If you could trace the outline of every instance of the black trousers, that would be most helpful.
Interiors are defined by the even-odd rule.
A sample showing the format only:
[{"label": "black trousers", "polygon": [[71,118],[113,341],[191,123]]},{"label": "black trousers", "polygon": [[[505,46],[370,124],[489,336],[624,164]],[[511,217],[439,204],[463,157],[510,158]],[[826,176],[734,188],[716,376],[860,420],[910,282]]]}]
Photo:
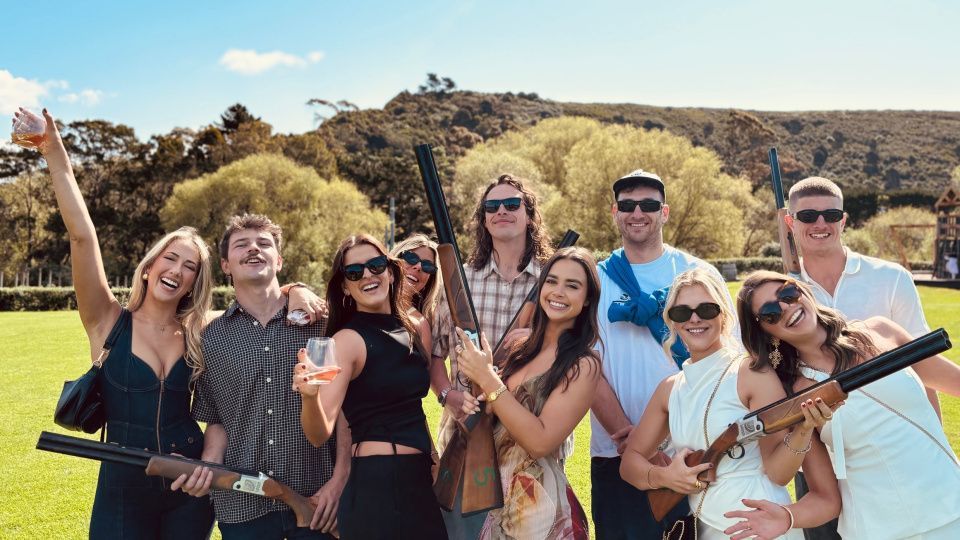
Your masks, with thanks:
[{"label": "black trousers", "polygon": [[[802,529],[806,540],[841,540],[841,536],[837,533],[838,521],[838,517],[817,527]],[[798,472],[795,478],[795,484],[796,498],[798,500],[809,491],[805,478],[802,472]]]},{"label": "black trousers", "polygon": [[658,523],[652,515],[647,498],[646,492],[639,490],[621,478],[619,470],[621,461],[620,457],[611,458],[593,457],[591,461],[591,477],[592,491],[591,511],[598,540],[662,540],[665,524],[671,524],[676,520],[691,513],[686,498],[671,511],[662,522]]},{"label": "black trousers", "polygon": [[430,458],[426,454],[395,455],[354,457],[349,479],[341,497],[338,516],[340,536],[341,540],[373,540],[404,539],[444,540],[448,538],[439,506],[433,491]]}]

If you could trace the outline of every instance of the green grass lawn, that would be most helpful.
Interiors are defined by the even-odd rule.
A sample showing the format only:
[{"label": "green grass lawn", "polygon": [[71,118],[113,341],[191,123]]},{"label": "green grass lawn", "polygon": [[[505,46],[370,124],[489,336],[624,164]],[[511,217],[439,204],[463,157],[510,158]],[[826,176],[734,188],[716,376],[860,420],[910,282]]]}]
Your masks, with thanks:
[{"label": "green grass lawn", "polygon": [[[7,487],[0,491],[0,538],[85,538],[94,493],[97,470],[97,462],[37,451],[33,448],[41,430],[64,432],[52,423],[52,414],[63,380],[80,375],[88,367],[88,346],[76,312],[34,312],[20,313],[2,312],[0,316],[0,341],[3,345],[0,394],[0,407],[4,411],[0,425],[0,471],[4,472]],[[960,291],[928,288],[921,288],[920,292],[930,327],[943,327],[960,341]],[[589,464],[589,420],[583,420],[576,430],[576,453],[566,466],[569,480],[589,515],[590,493]],[[960,450],[960,399],[944,395],[942,399],[945,428],[954,450]],[[440,411],[435,399],[429,397],[424,401],[431,427],[438,424]],[[960,346],[947,353],[953,361],[960,362]],[[736,291],[740,284],[731,284],[731,291]]]}]

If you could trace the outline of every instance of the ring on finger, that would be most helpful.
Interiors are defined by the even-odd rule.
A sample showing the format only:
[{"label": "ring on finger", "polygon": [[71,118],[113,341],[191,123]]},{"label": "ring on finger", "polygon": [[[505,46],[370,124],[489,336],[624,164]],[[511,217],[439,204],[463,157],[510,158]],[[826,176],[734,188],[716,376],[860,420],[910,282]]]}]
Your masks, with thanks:
[{"label": "ring on finger", "polygon": [[832,418],[833,414],[832,413],[828,413],[823,415],[824,419],[828,420]]},{"label": "ring on finger", "polygon": [[703,489],[703,483],[698,479],[697,478],[694,485],[695,487],[698,491]]}]

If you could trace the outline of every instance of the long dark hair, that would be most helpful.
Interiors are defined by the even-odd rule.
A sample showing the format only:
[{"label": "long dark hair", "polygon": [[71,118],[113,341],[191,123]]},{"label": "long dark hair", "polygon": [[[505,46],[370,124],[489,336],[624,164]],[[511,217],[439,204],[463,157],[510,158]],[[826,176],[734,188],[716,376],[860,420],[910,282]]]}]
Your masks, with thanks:
[{"label": "long dark hair", "polygon": [[391,313],[409,333],[411,343],[423,356],[425,361],[429,362],[430,358],[423,346],[419,336],[419,331],[408,314],[409,306],[404,298],[402,288],[405,282],[403,270],[399,260],[388,255],[387,251],[379,241],[366,233],[347,237],[339,246],[334,258],[332,267],[333,273],[327,285],[326,299],[328,308],[328,321],[326,335],[331,336],[344,327],[357,311],[356,301],[345,295],[343,290],[344,280],[343,262],[346,254],[350,249],[362,245],[369,245],[376,249],[379,254],[387,256],[389,269],[393,273],[389,291],[389,300]]},{"label": "long dark hair", "polygon": [[485,225],[485,217],[484,202],[488,194],[494,187],[505,184],[509,185],[520,191],[528,221],[526,231],[526,238],[525,249],[517,268],[521,273],[534,258],[541,263],[551,255],[552,248],[549,235],[543,226],[537,196],[518,179],[508,174],[504,174],[488,186],[479,200],[474,212],[471,226],[475,240],[473,249],[469,257],[468,264],[475,270],[480,270],[489,263],[493,250],[492,238]]},{"label": "long dark hair", "polygon": [[826,330],[827,336],[821,348],[829,351],[835,359],[834,375],[854,366],[862,360],[871,358],[879,352],[871,336],[865,332],[851,327],[841,313],[818,303],[807,285],[780,273],[761,270],[748,276],[738,294],[737,309],[743,345],[753,358],[749,368],[757,371],[769,367],[775,371],[787,395],[794,395],[794,384],[800,375],[799,368],[800,358],[796,348],[785,341],[780,341],[779,348],[782,358],[777,368],[773,368],[769,356],[772,350],[771,337],[756,319],[751,307],[753,295],[758,287],[770,282],[795,283],[803,295],[812,301],[815,307],[817,323]]},{"label": "long dark hair", "polygon": [[[596,262],[588,250],[578,247],[569,247],[558,250],[546,263],[541,272],[537,285],[538,292],[547,278],[552,267],[557,261],[566,259],[576,262],[585,270],[587,293],[583,308],[576,318],[572,327],[566,330],[559,336],[556,359],[544,375],[544,382],[538,386],[543,400],[562,383],[564,392],[571,382],[580,375],[579,359],[588,358],[599,368],[600,359],[593,347],[599,340],[599,331],[597,317],[600,292],[599,278],[596,268]],[[538,295],[530,336],[514,346],[505,364],[502,379],[506,380],[533,360],[542,348],[547,326],[549,320],[540,304]]]}]

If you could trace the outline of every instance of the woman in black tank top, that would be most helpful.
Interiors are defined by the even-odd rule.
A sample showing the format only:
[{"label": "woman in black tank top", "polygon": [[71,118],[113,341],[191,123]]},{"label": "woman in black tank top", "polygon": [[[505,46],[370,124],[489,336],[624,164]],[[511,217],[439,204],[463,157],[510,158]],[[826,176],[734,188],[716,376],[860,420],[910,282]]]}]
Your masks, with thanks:
[{"label": "woman in black tank top", "polygon": [[328,335],[335,337],[337,362],[343,371],[326,386],[307,385],[311,368],[303,350],[294,377],[295,388],[303,394],[301,419],[306,436],[316,446],[330,438],[341,409],[350,426],[354,447],[350,477],[341,497],[338,515],[338,527],[342,539],[447,539],[439,507],[432,489],[432,443],[421,404],[429,389],[428,357],[420,340],[420,331],[410,319],[402,290],[405,282],[399,261],[388,256],[380,243],[368,235],[349,236],[340,246],[333,261],[333,274],[327,286],[327,304],[329,308]]}]

